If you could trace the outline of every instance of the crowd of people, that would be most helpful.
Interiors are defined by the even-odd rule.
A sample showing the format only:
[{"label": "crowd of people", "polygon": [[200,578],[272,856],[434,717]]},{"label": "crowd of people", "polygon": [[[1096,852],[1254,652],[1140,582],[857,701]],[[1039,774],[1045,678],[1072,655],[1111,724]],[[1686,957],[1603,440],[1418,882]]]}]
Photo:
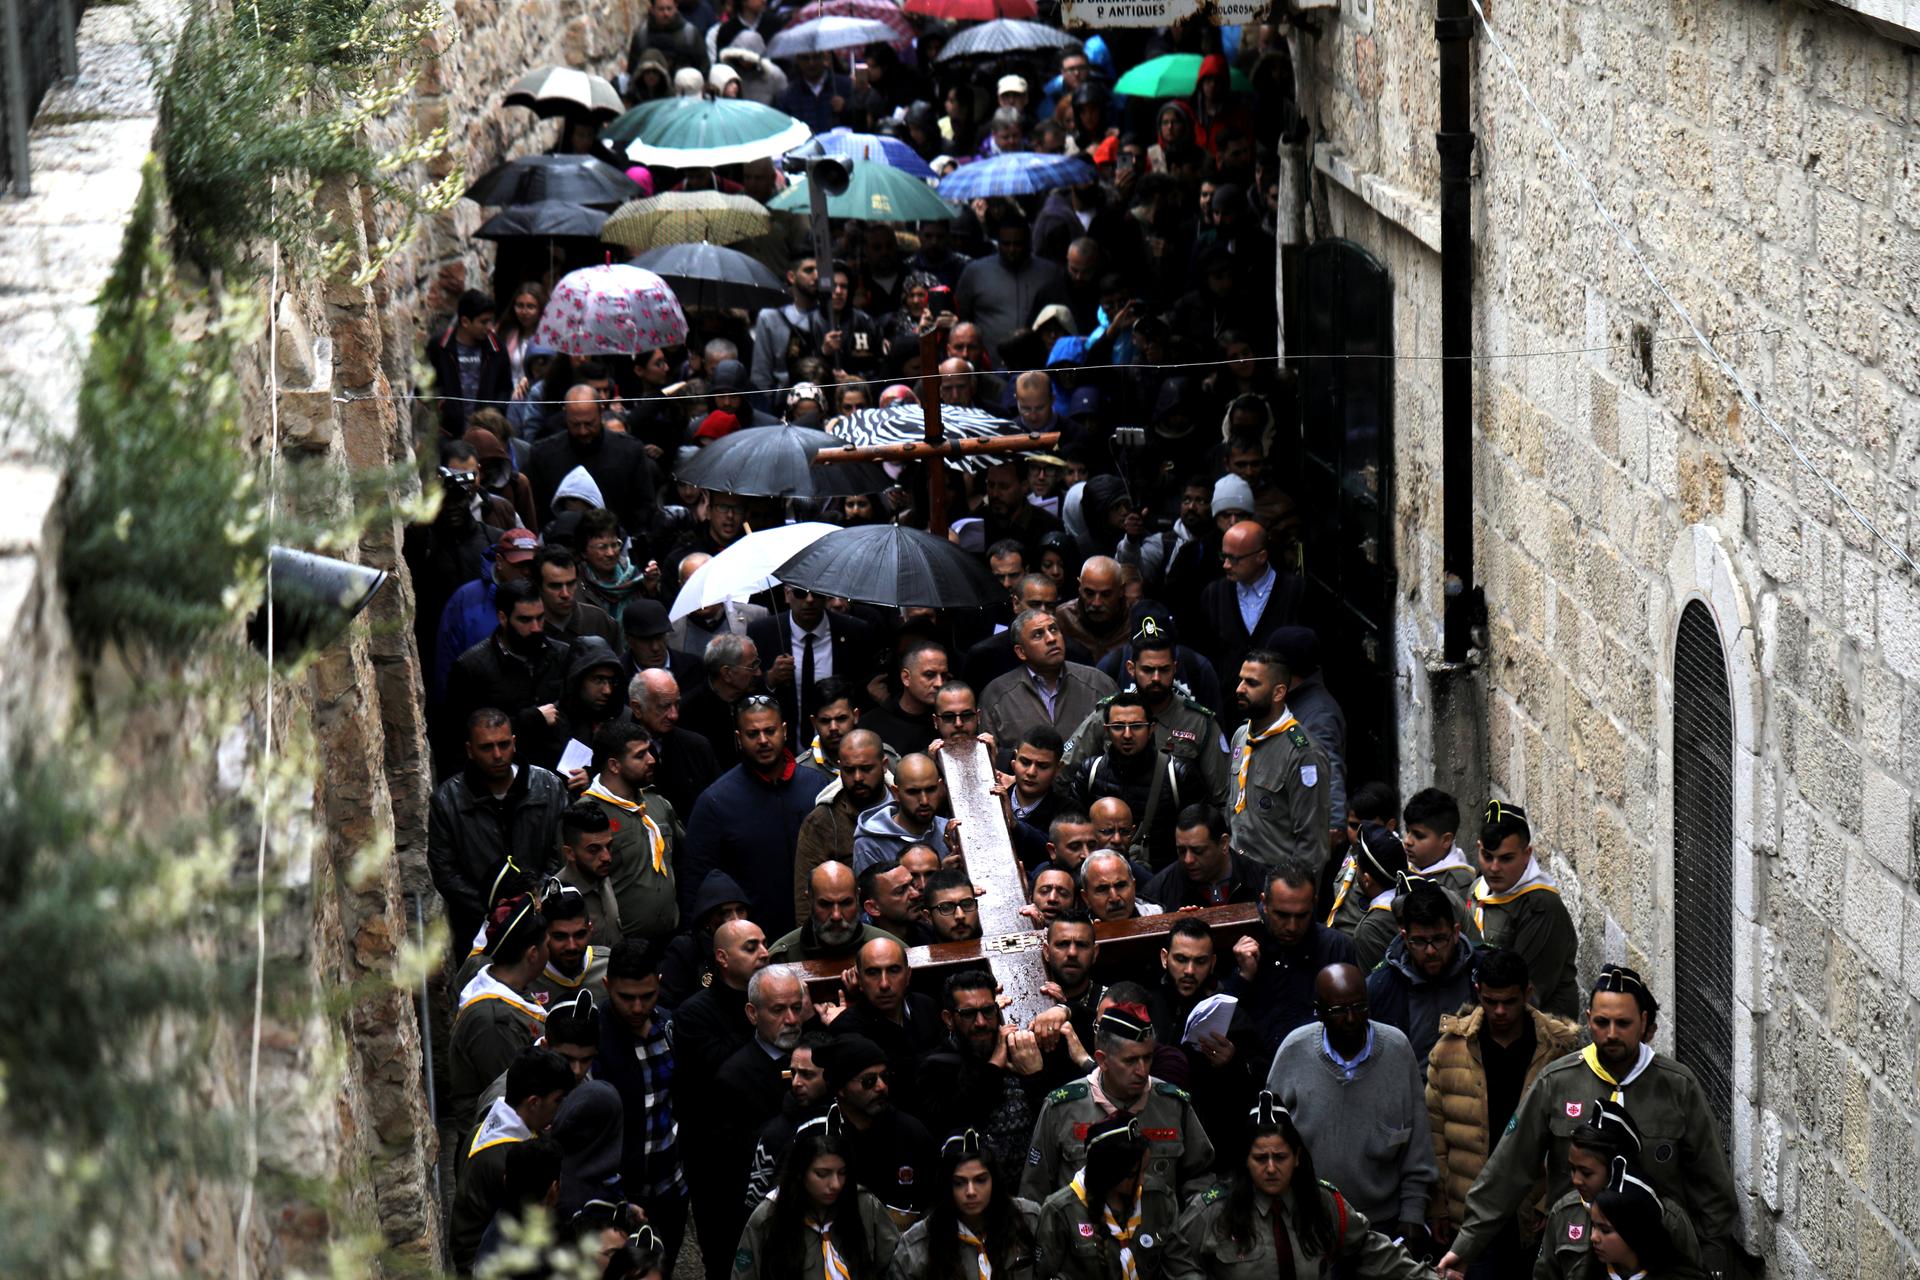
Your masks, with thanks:
[{"label": "crowd of people", "polygon": [[[514,1243],[530,1221],[588,1250],[598,1275],[669,1278],[696,1256],[708,1279],[1363,1277],[1688,1277],[1719,1269],[1738,1219],[1721,1136],[1695,1077],[1651,1046],[1660,1009],[1642,975],[1611,965],[1582,987],[1574,927],[1521,808],[1495,799],[1469,828],[1457,797],[1351,771],[1341,694],[1321,677],[1322,617],[1300,570],[1293,511],[1310,501],[1290,380],[1274,359],[1274,137],[1289,127],[1286,47],[1267,26],[1103,33],[1038,62],[936,63],[954,25],[914,16],[915,41],[776,61],[767,46],[794,15],[758,0],[688,10],[657,0],[630,39],[625,95],[753,97],[822,130],[843,124],[896,138],[940,172],[1022,149],[1087,157],[1099,180],[1035,196],[972,201],[946,223],[840,223],[827,279],[800,224],[778,218],[750,249],[783,273],[791,300],[755,313],[693,312],[686,345],[577,360],[534,342],[552,276],[467,292],[427,340],[441,509],[409,537],[435,778],[427,858],[451,932],[451,1026],[441,1107],[457,1184],[446,1222],[460,1273],[551,1275]],[[690,456],[726,435],[920,399],[986,410],[1060,443],[979,467],[905,466],[884,492],[825,499],[704,491],[676,479]],[[951,538],[1005,593],[992,606],[896,609],[785,587],[671,616],[680,585],[742,538],[796,519],[929,526],[929,485],[946,485]],[[984,874],[967,851],[1005,845],[1046,977],[1044,1011],[1012,1019],[990,964],[926,964],[923,947],[981,939]],[[955,821],[940,755],[986,742],[1002,831]],[[1170,51],[1203,58],[1191,96],[1116,98],[1116,73]],[[773,195],[783,178],[773,162],[644,175],[653,188]],[[1144,962],[1101,955],[1108,922],[1163,916]],[[597,150],[594,129],[562,123],[560,150]],[[1241,926],[1205,909],[1252,906]]]}]

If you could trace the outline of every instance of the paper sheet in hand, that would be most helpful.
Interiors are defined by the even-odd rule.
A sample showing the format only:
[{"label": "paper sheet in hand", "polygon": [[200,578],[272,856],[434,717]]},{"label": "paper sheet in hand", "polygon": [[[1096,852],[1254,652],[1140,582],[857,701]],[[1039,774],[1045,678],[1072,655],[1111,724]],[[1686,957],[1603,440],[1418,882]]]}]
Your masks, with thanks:
[{"label": "paper sheet in hand", "polygon": [[593,757],[591,748],[575,739],[569,738],[558,763],[557,770],[563,781],[572,769],[590,769]]},{"label": "paper sheet in hand", "polygon": [[1205,998],[1196,1005],[1189,1015],[1182,1038],[1182,1043],[1199,1043],[1201,1037],[1208,1034],[1227,1036],[1238,1001],[1234,995],[1216,994]]}]

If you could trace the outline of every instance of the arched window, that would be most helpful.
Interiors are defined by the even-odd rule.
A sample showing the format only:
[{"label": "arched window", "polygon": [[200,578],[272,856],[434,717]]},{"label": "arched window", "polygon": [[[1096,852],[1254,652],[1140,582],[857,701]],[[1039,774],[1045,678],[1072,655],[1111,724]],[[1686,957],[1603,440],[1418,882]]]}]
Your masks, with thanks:
[{"label": "arched window", "polygon": [[1694,1071],[1713,1107],[1723,1139],[1732,1132],[1733,1068],[1733,718],[1727,667],[1716,620],[1707,605],[1697,598],[1686,603],[1677,629],[1673,686],[1673,763],[1674,1056]]}]

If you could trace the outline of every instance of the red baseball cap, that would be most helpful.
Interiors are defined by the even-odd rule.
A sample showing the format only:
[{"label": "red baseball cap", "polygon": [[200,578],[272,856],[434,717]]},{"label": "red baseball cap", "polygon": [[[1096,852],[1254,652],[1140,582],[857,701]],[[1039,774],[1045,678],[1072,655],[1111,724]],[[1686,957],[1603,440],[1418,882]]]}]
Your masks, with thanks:
[{"label": "red baseball cap", "polygon": [[496,545],[496,558],[508,563],[522,563],[532,560],[539,548],[539,539],[533,532],[524,528],[515,528],[504,533]]}]

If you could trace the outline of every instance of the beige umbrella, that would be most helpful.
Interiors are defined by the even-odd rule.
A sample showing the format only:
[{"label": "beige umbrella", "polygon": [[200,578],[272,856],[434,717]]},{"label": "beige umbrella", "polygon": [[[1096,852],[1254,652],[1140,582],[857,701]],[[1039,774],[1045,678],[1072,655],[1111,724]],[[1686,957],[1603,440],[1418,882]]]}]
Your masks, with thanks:
[{"label": "beige umbrella", "polygon": [[560,115],[584,115],[604,121],[613,119],[624,110],[624,104],[612,84],[602,77],[571,68],[545,67],[529,73],[510,86],[504,99],[505,105],[527,107],[545,119]]},{"label": "beige umbrella", "polygon": [[639,253],[670,245],[705,242],[718,245],[731,244],[766,233],[771,219],[765,207],[749,197],[713,191],[672,192],[625,203],[610,216],[601,230],[602,241],[627,247]]}]

